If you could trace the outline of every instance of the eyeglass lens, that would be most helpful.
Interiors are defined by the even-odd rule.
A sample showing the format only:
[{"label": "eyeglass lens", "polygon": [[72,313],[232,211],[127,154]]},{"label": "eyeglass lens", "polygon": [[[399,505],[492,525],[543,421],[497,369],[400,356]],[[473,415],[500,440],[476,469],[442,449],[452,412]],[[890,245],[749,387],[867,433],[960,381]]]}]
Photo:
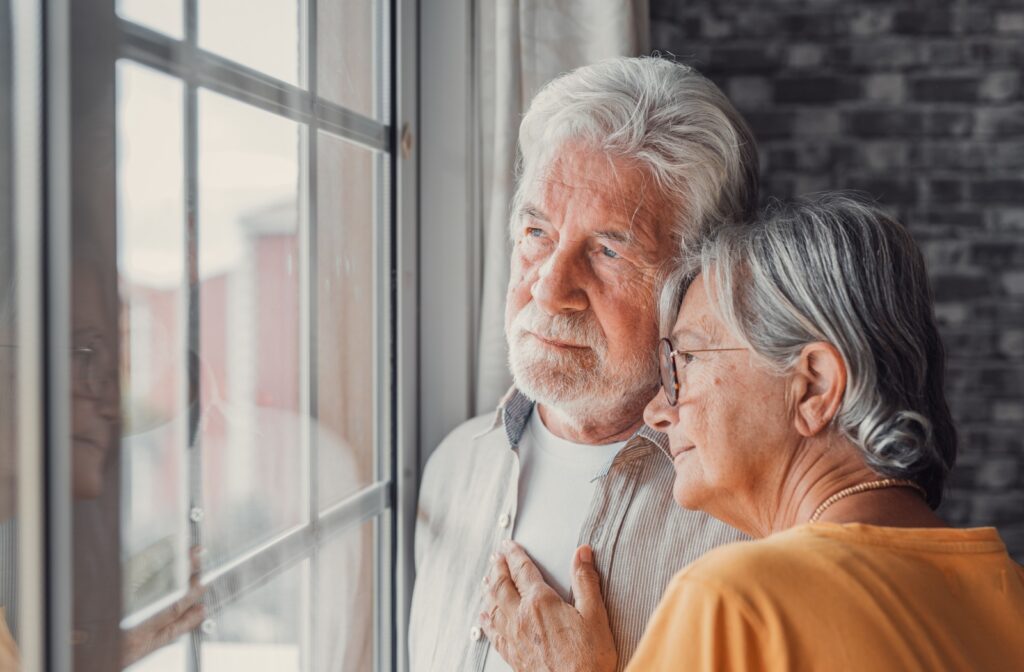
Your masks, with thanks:
[{"label": "eyeglass lens", "polygon": [[659,354],[661,378],[662,386],[665,393],[667,402],[671,405],[675,406],[677,399],[678,386],[675,363],[672,355],[673,347],[671,342],[667,339],[662,339],[659,344]]}]

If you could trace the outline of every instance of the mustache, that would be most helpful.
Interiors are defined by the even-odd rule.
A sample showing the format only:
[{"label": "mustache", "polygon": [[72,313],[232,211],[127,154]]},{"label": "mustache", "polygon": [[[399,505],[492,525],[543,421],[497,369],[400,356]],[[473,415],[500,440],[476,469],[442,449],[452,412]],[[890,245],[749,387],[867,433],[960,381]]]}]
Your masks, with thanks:
[{"label": "mustache", "polygon": [[570,343],[603,352],[606,342],[604,334],[591,311],[552,316],[541,310],[534,302],[529,302],[518,314],[513,321],[513,333],[531,332],[545,339]]}]

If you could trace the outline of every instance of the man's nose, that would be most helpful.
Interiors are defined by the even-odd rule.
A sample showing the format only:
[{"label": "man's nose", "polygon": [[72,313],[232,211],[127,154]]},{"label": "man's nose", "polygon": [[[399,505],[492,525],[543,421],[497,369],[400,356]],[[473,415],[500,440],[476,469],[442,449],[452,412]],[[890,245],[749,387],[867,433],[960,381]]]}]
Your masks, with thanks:
[{"label": "man's nose", "polygon": [[677,407],[669,405],[665,396],[664,390],[660,387],[644,409],[644,420],[647,425],[652,428],[665,433],[674,423],[677,418]]},{"label": "man's nose", "polygon": [[582,311],[587,309],[589,305],[587,295],[581,285],[582,273],[579,262],[564,251],[557,250],[540,266],[537,279],[531,287],[531,295],[541,309],[550,315],[555,315]]}]

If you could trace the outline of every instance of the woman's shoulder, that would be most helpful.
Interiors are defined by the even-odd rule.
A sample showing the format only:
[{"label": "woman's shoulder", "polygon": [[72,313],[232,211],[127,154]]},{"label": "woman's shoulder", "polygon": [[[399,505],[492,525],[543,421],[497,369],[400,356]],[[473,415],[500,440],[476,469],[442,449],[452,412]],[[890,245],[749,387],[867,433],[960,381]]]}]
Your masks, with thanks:
[{"label": "woman's shoulder", "polygon": [[835,540],[816,535],[803,528],[794,528],[759,540],[735,542],[716,548],[680,571],[672,581],[676,585],[695,583],[723,592],[738,594],[779,590],[786,591],[791,584],[818,574],[825,564],[830,564],[828,547],[837,544]]},{"label": "woman's shoulder", "polygon": [[821,545],[824,540],[813,534],[809,534],[805,526],[790,529],[760,539],[735,542],[718,547],[691,564],[687,569],[703,572],[713,569],[721,571],[747,570],[758,567],[767,562],[788,561],[805,556],[806,551]]}]

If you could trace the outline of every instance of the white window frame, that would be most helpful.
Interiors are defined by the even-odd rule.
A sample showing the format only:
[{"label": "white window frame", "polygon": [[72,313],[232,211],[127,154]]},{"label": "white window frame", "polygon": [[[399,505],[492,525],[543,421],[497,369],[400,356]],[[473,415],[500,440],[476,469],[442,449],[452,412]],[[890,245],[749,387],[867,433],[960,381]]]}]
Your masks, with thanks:
[{"label": "white window frame", "polygon": [[447,0],[430,3],[420,19],[420,118],[422,140],[420,146],[421,175],[420,224],[422,232],[420,270],[421,307],[420,348],[425,355],[420,361],[420,458],[422,466],[445,435],[474,413],[477,344],[479,327],[480,263],[482,246],[479,162],[479,132],[476,83],[478,19],[474,0]]},{"label": "white window frame", "polygon": [[[310,458],[311,523],[242,556],[204,579],[212,594],[239,595],[309,554],[328,536],[375,519],[377,552],[374,599],[379,618],[375,626],[375,659],[379,670],[408,670],[406,630],[412,583],[412,543],[419,464],[419,275],[418,197],[417,4],[415,0],[384,0],[391,17],[389,28],[391,124],[383,124],[318,98],[310,90],[292,86],[197,48],[196,0],[185,0],[186,36],[179,41],[115,16],[113,0],[44,0],[40,9],[34,2],[14,0],[16,26],[31,29],[16,49],[21,78],[15,88],[22,115],[15,128],[23,131],[16,175],[29,175],[20,185],[18,234],[18,252],[31,255],[19,265],[19,304],[40,307],[20,314],[21,341],[34,334],[44,346],[20,350],[19,405],[25,423],[19,437],[23,459],[21,502],[41,514],[35,526],[28,518],[20,549],[22,566],[39,566],[41,571],[26,576],[25,597],[48,595],[46,604],[23,598],[25,633],[22,655],[26,668],[71,672],[73,595],[71,553],[69,336],[70,332],[70,272],[75,185],[82,179],[83,162],[74,163],[78,130],[72,103],[81,90],[81,60],[99,97],[114,90],[115,62],[124,58],[182,79],[186,93],[186,199],[193,214],[196,194],[196,92],[200,86],[307,125],[309,138],[321,130],[390,155],[390,171],[381,184],[391,184],[383,209],[391,215],[378,239],[381,299],[388,308],[377,323],[379,384],[375,482],[324,513],[316,508],[316,459]],[[315,88],[316,2],[303,2],[310,86]],[[113,171],[108,176],[88,176],[107,194],[117,193]],[[316,179],[316,151],[303,155],[311,181]],[[33,120],[23,118],[34,111],[42,118],[41,133],[31,134]],[[44,105],[34,89],[40,82],[32,74],[39,74],[47,92]],[[315,205],[315,182],[301,198]],[[113,95],[103,108],[113,126]],[[193,655],[191,669],[198,670],[199,655]],[[308,279],[303,301],[310,306]],[[313,379],[308,370],[302,377],[307,384]],[[112,211],[109,226],[117,227]]]}]

